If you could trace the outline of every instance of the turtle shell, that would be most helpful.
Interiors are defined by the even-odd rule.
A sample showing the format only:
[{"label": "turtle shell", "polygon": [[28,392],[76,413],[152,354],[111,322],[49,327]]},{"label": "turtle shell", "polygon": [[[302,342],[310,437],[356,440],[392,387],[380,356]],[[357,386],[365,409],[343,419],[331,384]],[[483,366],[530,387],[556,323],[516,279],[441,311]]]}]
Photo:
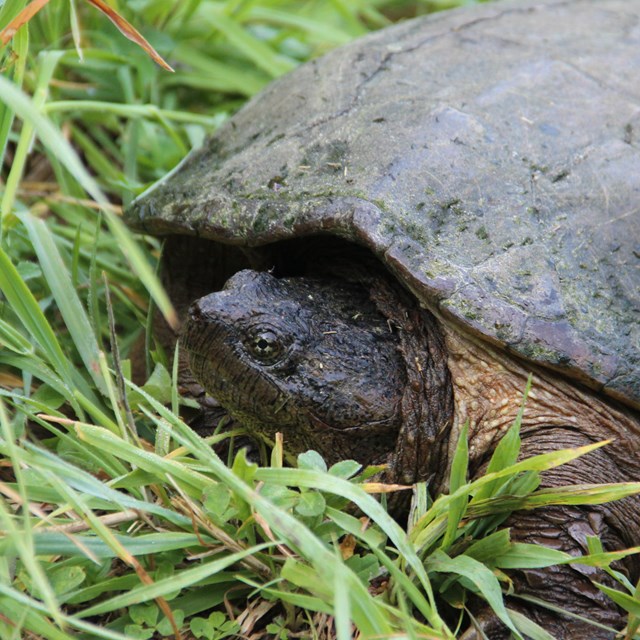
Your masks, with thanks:
[{"label": "turtle shell", "polygon": [[481,5],[412,20],[362,38],[305,65],[270,85],[193,153],[176,170],[136,200],[127,215],[130,225],[153,234],[188,234],[228,244],[258,246],[285,239],[328,233],[368,247],[416,296],[448,322],[454,322],[521,357],[559,370],[631,405],[640,407],[640,2],[636,0],[544,0]]}]

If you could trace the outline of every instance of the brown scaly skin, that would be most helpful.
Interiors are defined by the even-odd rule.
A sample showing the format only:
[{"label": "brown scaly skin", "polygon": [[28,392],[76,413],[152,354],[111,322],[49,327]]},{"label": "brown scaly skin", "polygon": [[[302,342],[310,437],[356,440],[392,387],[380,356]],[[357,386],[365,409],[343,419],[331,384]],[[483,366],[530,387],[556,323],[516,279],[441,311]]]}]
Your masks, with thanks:
[{"label": "brown scaly skin", "polygon": [[[542,486],[550,487],[571,484],[622,482],[639,478],[638,421],[627,412],[613,408],[596,397],[546,372],[536,371],[533,387],[528,399],[522,425],[522,458],[564,448],[577,447],[612,438],[611,444],[559,468],[547,471],[542,476]],[[470,455],[472,468],[481,473],[495,445],[513,422],[528,374],[528,370],[503,354],[445,328],[450,368],[454,382],[455,413],[454,434],[468,418],[470,425]],[[557,507],[513,514],[506,523],[514,541],[542,544],[576,555],[587,552],[586,536],[599,535],[608,550],[633,546],[640,539],[639,502],[636,497],[617,502],[589,507]],[[533,595],[615,629],[622,628],[623,619],[618,608],[593,585],[592,580],[614,587],[614,581],[603,572],[587,567],[556,566],[546,569],[511,573],[516,593]],[[616,634],[531,606],[513,597],[507,605],[526,614],[557,638],[564,639],[582,638],[609,640]],[[481,612],[479,616],[485,634],[492,640],[510,638],[509,633],[491,613]],[[637,579],[639,566],[631,559],[627,565],[631,579]],[[480,638],[472,628],[461,637],[465,640]]]},{"label": "brown scaly skin", "polygon": [[[469,421],[470,467],[473,474],[481,474],[496,444],[514,421],[529,371],[505,354],[464,336],[419,307],[386,277],[373,275],[362,284],[327,278],[284,278],[279,280],[267,273],[241,271],[231,278],[224,291],[206,296],[193,305],[183,339],[195,377],[232,415],[250,429],[268,438],[283,430],[290,451],[318,450],[330,464],[351,457],[364,464],[389,463],[389,480],[407,482],[430,478],[439,489],[446,489],[448,467],[461,425]],[[615,442],[570,464],[543,474],[543,486],[622,481],[640,478],[637,444],[640,433],[638,419],[545,372],[537,371],[522,423],[522,457],[613,438]],[[542,543],[575,554],[586,550],[585,535],[600,535],[608,549],[624,548],[640,541],[638,499],[587,508],[569,507],[515,513],[507,523],[515,541]],[[512,573],[517,593],[533,595],[618,630],[624,623],[620,612],[590,581],[612,583],[605,573],[584,568],[564,567]],[[561,617],[513,598],[508,605],[527,614],[561,640],[581,637],[611,639],[615,633]],[[510,635],[489,613],[480,610],[477,615],[488,637],[498,640]],[[462,636],[467,640],[478,637],[471,628]],[[629,564],[633,580],[638,568]]]}]

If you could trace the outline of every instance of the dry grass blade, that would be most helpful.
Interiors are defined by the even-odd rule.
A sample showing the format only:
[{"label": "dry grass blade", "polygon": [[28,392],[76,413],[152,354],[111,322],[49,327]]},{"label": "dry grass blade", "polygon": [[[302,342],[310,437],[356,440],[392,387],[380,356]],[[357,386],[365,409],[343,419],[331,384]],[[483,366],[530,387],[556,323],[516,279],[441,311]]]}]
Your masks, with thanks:
[{"label": "dry grass blade", "polygon": [[29,22],[50,0],[34,0],[26,6],[5,28],[0,31],[0,42],[3,46],[7,45],[21,27]]},{"label": "dry grass blade", "polygon": [[0,387],[7,388],[7,389],[18,388],[23,384],[23,379],[11,373],[7,372],[0,372]]},{"label": "dry grass blade", "polygon": [[125,19],[109,6],[102,0],[86,0],[92,5],[109,18],[109,19],[125,37],[138,45],[159,65],[170,72],[174,72],[174,70],[157,52],[143,36]]},{"label": "dry grass blade", "polygon": [[361,485],[365,492],[372,494],[393,493],[399,491],[408,490],[412,489],[412,486],[407,485],[376,482],[366,482]]},{"label": "dry grass blade", "polygon": [[[173,498],[172,502],[175,507],[191,518],[194,524],[194,533],[199,536],[199,528],[204,529],[210,536],[219,541],[229,550],[234,553],[247,551],[247,547],[225,532],[222,528],[215,525],[196,505],[180,488],[176,483],[173,483],[176,490],[183,495],[179,498]],[[268,566],[253,556],[249,555],[240,564],[244,564],[266,578],[272,577],[272,571]],[[202,545],[206,547],[207,545],[203,540]]]}]

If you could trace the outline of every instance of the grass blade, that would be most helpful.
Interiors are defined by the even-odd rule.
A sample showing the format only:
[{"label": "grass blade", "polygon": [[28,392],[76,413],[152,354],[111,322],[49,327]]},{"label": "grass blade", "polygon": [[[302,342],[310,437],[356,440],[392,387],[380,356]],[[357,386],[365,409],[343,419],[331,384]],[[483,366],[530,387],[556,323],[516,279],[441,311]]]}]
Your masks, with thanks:
[{"label": "grass blade", "polygon": [[52,329],[38,303],[4,250],[0,246],[0,289],[26,329],[52,364],[55,370],[70,390],[73,385],[73,377],[71,367]]},{"label": "grass blade", "polygon": [[6,79],[0,76],[0,99],[34,127],[40,140],[61,163],[93,199],[102,207],[106,221],[133,269],[145,285],[163,315],[172,328],[177,326],[177,316],[167,295],[147,260],[123,222],[114,215],[105,196],[93,178],[84,167],[71,145],[54,124],[37,109],[27,95]]},{"label": "grass blade", "polygon": [[[469,426],[467,422],[462,429],[458,441],[454,455],[450,475],[450,491],[455,492],[467,482],[467,476],[469,455],[468,442],[468,430]],[[451,502],[449,509],[446,533],[440,547],[444,551],[446,552],[455,539],[458,527],[466,509],[468,501],[468,495],[464,493]]]},{"label": "grass blade", "polygon": [[511,620],[504,605],[500,585],[494,574],[483,564],[467,556],[463,555],[451,558],[441,551],[437,551],[427,559],[427,565],[429,569],[436,572],[454,574],[461,576],[472,582],[488,603],[499,618],[514,634],[520,640],[522,637]]},{"label": "grass blade", "polygon": [[261,544],[248,549],[184,570],[165,579],[157,581],[149,585],[142,585],[127,592],[86,609],[82,613],[82,617],[88,617],[105,613],[165,596],[179,589],[191,586],[222,571],[228,567],[238,562],[246,557],[274,545],[270,542]]},{"label": "grass blade", "polygon": [[556,638],[550,634],[537,624],[518,611],[507,609],[510,616],[518,630],[531,640],[556,640]]},{"label": "grass blade", "polygon": [[19,217],[26,228],[60,312],[70,333],[87,370],[101,393],[106,394],[106,385],[100,371],[99,358],[99,348],[90,322],[73,286],[65,264],[62,259],[50,231],[43,221],[26,214]]},{"label": "grass blade", "polygon": [[275,53],[272,49],[252,35],[236,22],[220,11],[215,10],[203,11],[201,13],[203,18],[210,26],[219,31],[240,51],[250,60],[274,78],[290,71],[295,67],[295,63]]}]

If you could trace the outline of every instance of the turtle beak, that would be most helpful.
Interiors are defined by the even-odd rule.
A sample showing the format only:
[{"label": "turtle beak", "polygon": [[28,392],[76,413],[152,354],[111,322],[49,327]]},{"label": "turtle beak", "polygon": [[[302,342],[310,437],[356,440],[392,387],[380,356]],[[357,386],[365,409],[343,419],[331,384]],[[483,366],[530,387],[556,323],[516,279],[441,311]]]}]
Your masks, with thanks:
[{"label": "turtle beak", "polygon": [[183,348],[190,352],[200,353],[206,348],[208,329],[211,323],[211,319],[203,309],[199,300],[191,304],[188,313],[188,317],[183,329],[180,341]]}]

